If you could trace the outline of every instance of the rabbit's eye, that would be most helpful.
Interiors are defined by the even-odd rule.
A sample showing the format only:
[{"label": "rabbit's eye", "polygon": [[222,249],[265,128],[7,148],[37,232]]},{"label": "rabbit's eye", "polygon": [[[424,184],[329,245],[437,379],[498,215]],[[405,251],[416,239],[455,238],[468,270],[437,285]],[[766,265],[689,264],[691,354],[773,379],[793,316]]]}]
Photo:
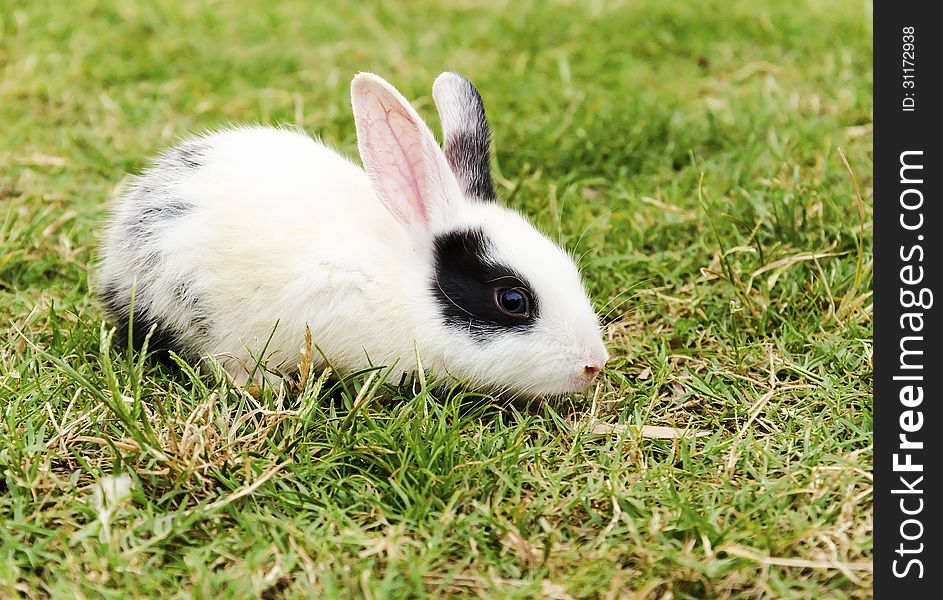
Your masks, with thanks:
[{"label": "rabbit's eye", "polygon": [[530,300],[527,292],[520,288],[500,288],[495,290],[494,297],[496,306],[504,313],[511,316],[526,318],[530,317]]},{"label": "rabbit's eye", "polygon": [[501,334],[524,334],[536,327],[541,311],[540,298],[521,273],[498,261],[487,236],[480,229],[454,230],[435,237],[434,273],[430,280],[430,288],[446,325],[478,341],[488,341]]}]

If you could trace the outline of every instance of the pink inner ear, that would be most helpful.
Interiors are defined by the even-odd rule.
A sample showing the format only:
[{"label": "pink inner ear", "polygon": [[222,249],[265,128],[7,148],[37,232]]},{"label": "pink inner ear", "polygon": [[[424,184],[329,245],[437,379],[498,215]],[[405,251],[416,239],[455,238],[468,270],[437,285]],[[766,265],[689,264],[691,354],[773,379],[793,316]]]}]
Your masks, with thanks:
[{"label": "pink inner ear", "polygon": [[425,201],[426,181],[422,135],[421,130],[408,113],[395,105],[387,106],[383,98],[369,92],[364,92],[365,114],[361,124],[364,129],[361,134],[365,152],[364,161],[375,187],[390,210],[406,223],[420,224],[426,229],[429,224],[428,208]]}]

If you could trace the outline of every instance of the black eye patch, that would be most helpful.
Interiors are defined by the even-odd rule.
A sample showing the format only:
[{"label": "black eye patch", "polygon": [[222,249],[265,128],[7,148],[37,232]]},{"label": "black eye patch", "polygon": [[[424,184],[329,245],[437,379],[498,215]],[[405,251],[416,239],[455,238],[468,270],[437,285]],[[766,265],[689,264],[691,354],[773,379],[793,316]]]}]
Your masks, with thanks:
[{"label": "black eye patch", "polygon": [[[466,332],[479,339],[487,338],[490,333],[509,331],[525,332],[534,326],[538,311],[538,300],[524,277],[509,267],[490,262],[487,257],[488,240],[480,229],[453,231],[437,236],[434,241],[434,271],[431,289],[447,325]],[[516,313],[499,307],[498,303],[503,296],[495,290],[514,289],[527,296],[527,311]],[[504,294],[505,305],[509,298]]]}]

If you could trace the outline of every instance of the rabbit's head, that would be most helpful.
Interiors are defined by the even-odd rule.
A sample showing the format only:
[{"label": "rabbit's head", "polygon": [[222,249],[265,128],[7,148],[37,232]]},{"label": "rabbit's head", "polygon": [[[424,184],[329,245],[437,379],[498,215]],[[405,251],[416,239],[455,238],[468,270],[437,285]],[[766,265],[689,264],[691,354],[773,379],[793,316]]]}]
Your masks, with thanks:
[{"label": "rabbit's head", "polygon": [[442,73],[434,83],[433,94],[445,135],[441,149],[426,124],[403,96],[387,82],[373,74],[361,73],[354,78],[351,91],[361,157],[375,193],[393,216],[409,233],[416,253],[425,260],[424,286],[414,299],[424,324],[416,334],[419,351],[446,374],[477,384],[527,395],[553,395],[579,390],[589,385],[608,360],[596,317],[571,257],[538,231],[521,215],[498,204],[490,169],[490,132],[480,94],[467,79],[454,73]]}]

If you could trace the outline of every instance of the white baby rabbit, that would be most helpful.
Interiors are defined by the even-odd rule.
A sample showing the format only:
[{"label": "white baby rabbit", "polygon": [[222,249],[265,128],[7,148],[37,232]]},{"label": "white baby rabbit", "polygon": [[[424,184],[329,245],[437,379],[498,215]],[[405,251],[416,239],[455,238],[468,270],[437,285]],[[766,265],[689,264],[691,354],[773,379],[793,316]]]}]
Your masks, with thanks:
[{"label": "white baby rabbit", "polygon": [[595,315],[572,259],[517,213],[498,204],[489,168],[490,133],[479,92],[461,75],[445,72],[436,79],[432,92],[444,128],[444,153],[419,115],[396,89],[375,74],[361,73],[352,80],[351,97],[363,169],[324,144],[294,130],[257,127],[236,128],[190,139],[164,153],[123,193],[106,230],[96,280],[99,296],[125,336],[138,346],[154,326],[150,347],[171,350],[192,362],[213,354],[239,385],[264,373],[292,374],[301,362],[307,326],[312,333],[318,367],[328,362],[343,374],[373,365],[388,365],[394,383],[420,366],[437,381],[458,380],[482,388],[532,396],[561,394],[586,388],[608,360]]}]

